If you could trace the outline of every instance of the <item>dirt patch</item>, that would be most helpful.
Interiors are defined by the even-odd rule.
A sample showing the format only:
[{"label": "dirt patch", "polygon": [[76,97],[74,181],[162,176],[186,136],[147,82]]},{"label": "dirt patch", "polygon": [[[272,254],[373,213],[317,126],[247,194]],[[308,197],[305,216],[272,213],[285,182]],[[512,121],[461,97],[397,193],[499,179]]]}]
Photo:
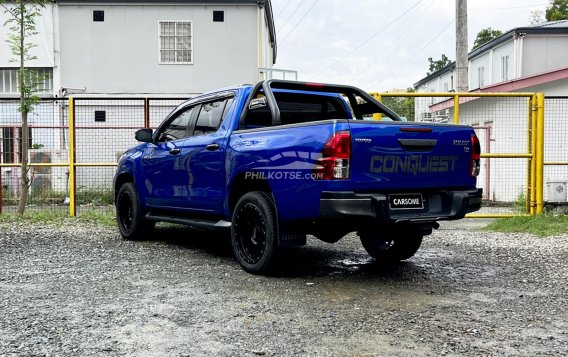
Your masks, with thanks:
[{"label": "dirt patch", "polygon": [[477,231],[474,223],[447,224],[425,240],[422,248],[413,259],[393,266],[381,266],[368,257],[354,234],[334,245],[311,240],[306,248],[287,250],[277,276],[259,277],[245,273],[231,257],[230,248],[225,237],[173,227],[160,228],[151,242],[124,242],[114,229],[89,226],[54,227],[22,225],[0,225],[0,356],[33,355],[97,356],[296,355],[378,355],[483,355],[563,355],[568,349],[568,236],[541,238],[518,234],[496,234]]}]

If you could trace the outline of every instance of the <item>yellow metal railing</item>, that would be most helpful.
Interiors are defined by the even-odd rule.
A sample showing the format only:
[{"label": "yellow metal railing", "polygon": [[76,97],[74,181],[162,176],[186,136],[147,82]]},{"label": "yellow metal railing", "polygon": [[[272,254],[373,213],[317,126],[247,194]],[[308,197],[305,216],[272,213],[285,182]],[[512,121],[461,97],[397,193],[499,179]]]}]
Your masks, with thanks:
[{"label": "yellow metal railing", "polygon": [[[527,201],[526,205],[527,215],[542,214],[544,206],[544,182],[543,178],[545,165],[568,165],[568,162],[544,162],[544,93],[459,93],[450,92],[446,93],[371,93],[377,100],[381,101],[387,97],[445,97],[453,101],[453,123],[460,124],[460,99],[468,97],[490,97],[499,98],[507,97],[511,98],[518,97],[528,99],[528,118],[527,153],[486,153],[481,155],[482,158],[493,158],[497,159],[512,158],[526,159],[528,163],[527,174]],[[112,167],[117,166],[117,162],[83,163],[76,162],[76,133],[75,102],[74,98],[69,98],[68,107],[68,163],[28,163],[29,167],[68,167],[69,173],[69,214],[72,218],[77,215],[77,194],[76,171],[77,167]],[[471,214],[466,217],[479,218],[495,218],[520,216],[525,214]],[[144,125],[149,128],[149,102],[145,100],[144,118],[145,117]],[[0,167],[21,167],[21,164],[0,164]],[[377,120],[381,119],[380,113],[372,117]]]}]

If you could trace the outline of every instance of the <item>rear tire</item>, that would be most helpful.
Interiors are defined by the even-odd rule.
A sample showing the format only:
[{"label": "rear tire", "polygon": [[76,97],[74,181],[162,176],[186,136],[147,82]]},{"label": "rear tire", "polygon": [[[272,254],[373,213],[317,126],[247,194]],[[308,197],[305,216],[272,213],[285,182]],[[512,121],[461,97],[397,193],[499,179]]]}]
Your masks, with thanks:
[{"label": "rear tire", "polygon": [[276,217],[276,210],[271,196],[265,192],[255,191],[243,195],[239,200],[233,212],[231,231],[231,240],[234,256],[245,271],[254,274],[263,274],[269,271],[276,258],[278,247],[278,235]]},{"label": "rear tire", "polygon": [[144,216],[144,212],[141,208],[138,194],[133,183],[127,182],[120,187],[116,200],[116,216],[118,228],[121,235],[124,239],[131,240],[139,240],[150,235],[155,227],[155,223],[147,221]]},{"label": "rear tire", "polygon": [[407,259],[415,255],[422,243],[423,235],[418,228],[410,226],[394,226],[393,228],[382,232],[382,233],[366,231],[358,233],[363,246],[368,253],[379,262],[396,262]]}]

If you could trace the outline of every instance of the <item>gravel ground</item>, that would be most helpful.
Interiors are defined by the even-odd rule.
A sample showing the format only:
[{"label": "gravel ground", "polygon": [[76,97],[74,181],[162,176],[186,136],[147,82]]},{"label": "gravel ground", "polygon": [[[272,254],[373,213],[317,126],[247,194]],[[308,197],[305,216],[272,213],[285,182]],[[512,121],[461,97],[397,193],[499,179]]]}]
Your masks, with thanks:
[{"label": "gravel ground", "polygon": [[531,356],[568,355],[568,235],[540,239],[531,235],[487,233],[478,231],[484,222],[464,220],[458,223],[447,224],[424,241],[423,247],[413,259],[395,266],[385,267],[371,261],[353,234],[333,246],[312,239],[306,248],[287,251],[278,276],[260,277],[244,273],[232,258],[226,238],[176,227],[163,227],[157,230],[154,241],[124,242],[114,229],[87,225],[52,227],[41,225],[0,225],[0,356],[176,356],[339,355],[356,356],[461,355],[484,356],[521,355]]}]

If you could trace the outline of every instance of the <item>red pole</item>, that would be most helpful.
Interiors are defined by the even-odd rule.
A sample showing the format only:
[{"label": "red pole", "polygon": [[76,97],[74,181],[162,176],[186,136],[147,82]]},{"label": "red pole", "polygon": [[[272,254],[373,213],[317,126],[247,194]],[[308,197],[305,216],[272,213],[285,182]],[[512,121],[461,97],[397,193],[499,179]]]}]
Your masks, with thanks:
[{"label": "red pole", "polygon": [[145,121],[144,126],[145,128],[149,128],[150,126],[150,102],[149,98],[145,98],[144,105],[144,119]]},{"label": "red pole", "polygon": [[0,214],[2,214],[3,196],[2,176],[2,170],[0,167]]}]

